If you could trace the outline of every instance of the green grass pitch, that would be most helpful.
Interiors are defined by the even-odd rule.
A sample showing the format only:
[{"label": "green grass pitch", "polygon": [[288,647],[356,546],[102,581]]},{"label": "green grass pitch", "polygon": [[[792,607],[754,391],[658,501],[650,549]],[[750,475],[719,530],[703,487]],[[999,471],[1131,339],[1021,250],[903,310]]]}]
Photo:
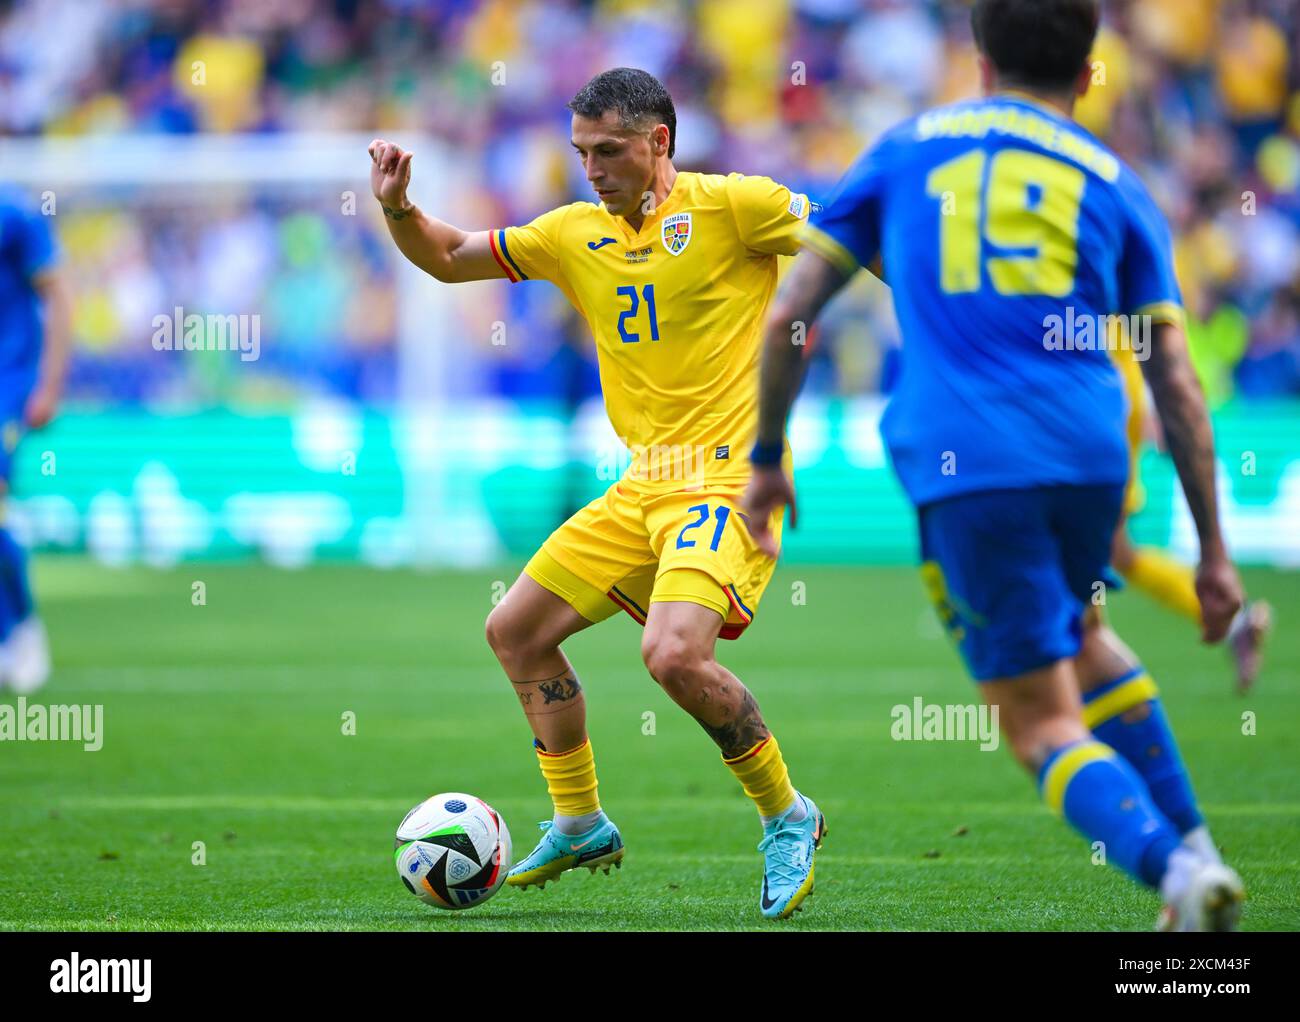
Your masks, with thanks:
[{"label": "green grass pitch", "polygon": [[[104,705],[104,745],[98,753],[57,742],[0,743],[0,929],[477,929],[1149,929],[1159,903],[1112,868],[1095,866],[1086,844],[1047,812],[1005,748],[982,753],[974,743],[892,741],[890,708],[902,702],[972,702],[977,695],[934,621],[913,570],[780,567],[749,636],[720,646],[721,659],[751,687],[781,743],[795,783],[818,800],[828,818],[829,836],[817,860],[817,893],[794,920],[773,925],[758,917],[759,821],[705,734],[652,683],[638,658],[639,628],[623,615],[572,640],[566,647],[586,688],[603,804],[620,826],[629,850],[623,869],[608,876],[574,872],[543,890],[505,891],[466,913],[435,912],[409,895],[394,873],[391,836],[406,809],[437,790],[464,790],[483,796],[505,815],[521,858],[551,812],[523,718],[482,637],[495,582],[510,583],[515,572],[417,573],[330,566],[289,573],[256,566],[195,566],[164,572],[104,569],[80,560],[46,559],[36,563],[35,584],[55,649],[56,678],[37,701]],[[1234,696],[1224,651],[1201,647],[1187,624],[1130,592],[1112,597],[1111,616],[1157,678],[1216,838],[1250,892],[1244,929],[1300,929],[1300,797],[1296,729],[1300,716],[1300,575],[1257,571],[1246,576],[1253,594],[1271,599],[1281,618],[1265,674],[1249,698]],[[192,603],[193,582],[206,585],[206,605]],[[193,865],[194,842],[204,842],[206,865]],[[1244,712],[1254,713],[1255,735],[1242,734]],[[355,713],[356,735],[342,733],[347,712]]]}]

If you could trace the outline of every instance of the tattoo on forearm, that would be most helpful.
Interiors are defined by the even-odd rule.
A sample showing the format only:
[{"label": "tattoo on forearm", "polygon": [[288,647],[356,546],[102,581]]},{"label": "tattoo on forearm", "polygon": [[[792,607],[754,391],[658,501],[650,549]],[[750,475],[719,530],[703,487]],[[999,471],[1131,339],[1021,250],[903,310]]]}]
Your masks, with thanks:
[{"label": "tattoo on forearm", "polygon": [[761,358],[760,391],[760,418],[758,436],[763,442],[777,443],[784,434],[785,424],[803,375],[803,349],[790,343],[785,333],[786,326],[778,322],[773,324],[768,340],[764,346]]},{"label": "tattoo on forearm", "polygon": [[1167,444],[1179,473],[1193,518],[1204,535],[1204,527],[1215,520],[1215,478],[1213,441],[1204,413],[1198,416],[1189,409],[1179,408],[1164,424]]},{"label": "tattoo on forearm", "polygon": [[410,206],[400,209],[396,209],[380,204],[384,214],[389,219],[396,221],[402,220],[412,215],[414,207]]},{"label": "tattoo on forearm", "polygon": [[1179,343],[1159,343],[1167,339],[1161,337],[1145,369],[1165,435],[1167,446],[1174,462],[1203,546],[1218,539],[1219,532],[1216,489],[1216,474],[1213,432],[1201,389],[1184,347]]},{"label": "tattoo on forearm", "polygon": [[566,672],[553,678],[531,681],[512,681],[521,704],[528,716],[545,715],[564,711],[582,696],[582,688],[573,672]]},{"label": "tattoo on forearm", "polygon": [[721,704],[722,711],[732,718],[719,725],[713,725],[697,718],[704,729],[719,747],[724,757],[729,759],[741,755],[770,734],[763,720],[755,699],[749,691],[745,690],[739,707],[734,714],[730,714],[725,705]]},{"label": "tattoo on forearm", "polygon": [[823,307],[847,280],[841,272],[823,259],[807,251],[800,254],[779,288],[765,337],[761,358],[758,440],[765,443],[777,443],[784,434],[786,423],[807,369],[807,337]]}]

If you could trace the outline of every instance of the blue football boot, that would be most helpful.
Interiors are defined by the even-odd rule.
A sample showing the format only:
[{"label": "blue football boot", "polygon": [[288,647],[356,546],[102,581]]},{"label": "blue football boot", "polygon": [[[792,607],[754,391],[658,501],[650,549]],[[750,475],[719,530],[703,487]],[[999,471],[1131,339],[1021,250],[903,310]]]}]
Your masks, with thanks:
[{"label": "blue football boot", "polygon": [[511,886],[522,888],[532,886],[544,887],[546,882],[556,879],[565,871],[586,866],[593,874],[600,866],[609,875],[611,865],[620,868],[625,852],[621,836],[617,828],[606,816],[590,830],[579,835],[566,835],[555,830],[551,821],[542,821],[539,826],[544,833],[534,850],[508,872],[506,882]]},{"label": "blue football boot", "polygon": [[802,800],[807,815],[798,822],[790,822],[789,817],[794,807],[764,826],[764,836],[757,849],[765,855],[763,883],[760,899],[760,908],[763,916],[770,918],[787,918],[801,909],[803,900],[813,892],[814,882],[813,857],[827,831],[825,818],[813,801],[797,792],[796,797]]}]

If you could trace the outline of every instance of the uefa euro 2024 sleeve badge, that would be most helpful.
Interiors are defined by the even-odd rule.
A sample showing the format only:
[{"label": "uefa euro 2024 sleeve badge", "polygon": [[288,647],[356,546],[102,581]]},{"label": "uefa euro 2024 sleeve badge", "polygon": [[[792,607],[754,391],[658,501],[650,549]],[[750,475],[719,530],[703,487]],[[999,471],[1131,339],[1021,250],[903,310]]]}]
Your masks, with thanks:
[{"label": "uefa euro 2024 sleeve badge", "polygon": [[661,226],[661,239],[668,252],[674,256],[679,255],[687,246],[691,237],[692,217],[690,212],[671,215],[665,218]]}]

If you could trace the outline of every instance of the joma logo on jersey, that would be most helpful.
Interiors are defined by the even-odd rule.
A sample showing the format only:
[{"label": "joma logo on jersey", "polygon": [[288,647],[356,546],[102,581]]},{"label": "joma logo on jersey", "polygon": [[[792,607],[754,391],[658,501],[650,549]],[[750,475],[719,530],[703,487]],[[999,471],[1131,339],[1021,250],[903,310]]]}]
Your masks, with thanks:
[{"label": "joma logo on jersey", "polygon": [[665,218],[661,226],[661,239],[668,252],[676,257],[688,246],[691,236],[692,217],[690,212],[673,215]]}]

